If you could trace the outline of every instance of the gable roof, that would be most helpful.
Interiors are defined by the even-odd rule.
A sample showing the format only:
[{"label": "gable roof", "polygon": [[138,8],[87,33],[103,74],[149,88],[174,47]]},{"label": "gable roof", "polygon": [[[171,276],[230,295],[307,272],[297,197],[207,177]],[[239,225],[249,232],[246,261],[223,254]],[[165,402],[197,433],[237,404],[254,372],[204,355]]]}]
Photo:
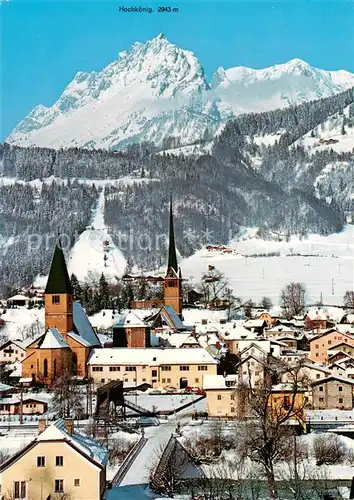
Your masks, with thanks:
[{"label": "gable roof", "polygon": [[74,430],[73,434],[68,434],[65,429],[64,421],[61,418],[49,426],[30,443],[12,456],[2,464],[0,466],[0,472],[5,470],[23,456],[40,442],[62,441],[70,446],[99,468],[103,468],[108,463],[108,455],[107,450],[100,445],[95,439]]},{"label": "gable roof", "polygon": [[61,243],[60,238],[58,238],[55,246],[53,255],[49,274],[47,283],[44,294],[73,294],[73,291],[68,272],[63,251]]},{"label": "gable roof", "polygon": [[163,305],[157,313],[150,317],[145,319],[148,323],[150,320],[153,329],[158,322],[162,318],[169,328],[171,328],[180,331],[188,330],[188,327],[185,326],[173,307],[171,306],[167,306]]},{"label": "gable roof", "polygon": [[95,332],[92,327],[90,322],[83,308],[79,302],[73,302],[73,320],[75,329],[75,333],[81,337],[85,341],[92,346],[100,346],[101,344]]},{"label": "gable roof", "polygon": [[58,329],[54,328],[49,328],[51,329],[48,329],[44,336],[40,341],[38,344],[38,348],[43,349],[50,349],[65,348],[69,347],[67,343],[60,333]]},{"label": "gable roof", "polygon": [[353,385],[354,385],[354,379],[334,374],[331,374],[323,379],[317,380],[311,383],[312,386],[315,385],[326,383],[330,381],[337,380],[343,383],[347,383]]},{"label": "gable roof", "polygon": [[139,317],[135,312],[129,311],[127,315],[120,318],[113,326],[113,328],[138,327],[145,327],[149,326],[146,322]]}]

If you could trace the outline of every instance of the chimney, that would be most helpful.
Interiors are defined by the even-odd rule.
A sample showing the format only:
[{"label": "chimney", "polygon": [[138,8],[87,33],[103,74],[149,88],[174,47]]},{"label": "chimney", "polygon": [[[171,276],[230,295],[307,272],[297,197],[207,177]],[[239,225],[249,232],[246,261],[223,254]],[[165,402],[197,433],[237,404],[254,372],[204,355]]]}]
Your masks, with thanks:
[{"label": "chimney", "polygon": [[47,424],[46,419],[42,418],[41,417],[38,421],[38,435],[45,431]]},{"label": "chimney", "polygon": [[74,420],[69,418],[65,418],[64,421],[65,431],[70,435],[72,435],[74,431]]}]

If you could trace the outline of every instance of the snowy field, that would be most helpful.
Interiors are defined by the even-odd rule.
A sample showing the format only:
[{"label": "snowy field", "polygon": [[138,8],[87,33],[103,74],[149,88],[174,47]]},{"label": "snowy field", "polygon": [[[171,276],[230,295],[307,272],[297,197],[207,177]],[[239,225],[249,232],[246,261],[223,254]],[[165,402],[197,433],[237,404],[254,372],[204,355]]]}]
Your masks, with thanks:
[{"label": "snowy field", "polygon": [[[308,304],[315,303],[319,300],[322,292],[324,304],[342,305],[343,295],[348,290],[352,290],[354,285],[354,269],[353,265],[354,249],[354,226],[346,226],[345,230],[340,233],[324,237],[316,235],[309,235],[308,239],[301,241],[294,237],[288,242],[265,241],[256,238],[249,231],[242,240],[234,241],[232,245],[239,254],[223,254],[219,252],[213,253],[203,249],[183,261],[181,265],[184,279],[199,280],[202,274],[208,270],[210,264],[226,275],[235,295],[246,299],[251,298],[256,301],[263,296],[269,296],[277,304],[281,289],[288,283],[292,281],[301,282],[306,285],[308,294]],[[247,255],[265,253],[280,252],[280,257],[247,257]],[[299,256],[289,254],[316,255],[311,257]]]}]

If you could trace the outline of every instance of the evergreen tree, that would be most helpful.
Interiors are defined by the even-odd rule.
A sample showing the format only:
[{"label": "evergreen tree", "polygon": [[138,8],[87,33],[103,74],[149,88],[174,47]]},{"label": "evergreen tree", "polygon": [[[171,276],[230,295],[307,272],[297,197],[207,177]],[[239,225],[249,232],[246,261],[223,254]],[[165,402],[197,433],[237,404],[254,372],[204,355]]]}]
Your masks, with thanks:
[{"label": "evergreen tree", "polygon": [[99,280],[98,291],[97,293],[98,297],[97,301],[97,305],[99,308],[99,310],[109,308],[110,304],[109,288],[105,277],[103,273],[102,273]]},{"label": "evergreen tree", "polygon": [[72,286],[74,298],[74,300],[79,302],[82,303],[83,301],[83,291],[81,286],[78,280],[76,275],[73,273],[72,272],[70,279],[70,281]]}]

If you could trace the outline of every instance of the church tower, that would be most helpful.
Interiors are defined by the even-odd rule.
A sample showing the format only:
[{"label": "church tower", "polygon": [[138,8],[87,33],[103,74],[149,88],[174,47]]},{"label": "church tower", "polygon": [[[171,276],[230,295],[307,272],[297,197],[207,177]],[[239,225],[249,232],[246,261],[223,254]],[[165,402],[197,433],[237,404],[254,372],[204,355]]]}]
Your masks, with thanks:
[{"label": "church tower", "polygon": [[52,328],[57,328],[64,338],[66,338],[66,334],[73,330],[73,292],[68,273],[60,238],[58,238],[55,247],[45,293],[45,329]]},{"label": "church tower", "polygon": [[171,194],[170,203],[169,235],[169,240],[168,261],[167,270],[164,281],[164,306],[172,306],[178,315],[181,316],[182,312],[182,276],[181,271],[177,264],[177,259],[175,241],[172,205],[172,196]]}]

